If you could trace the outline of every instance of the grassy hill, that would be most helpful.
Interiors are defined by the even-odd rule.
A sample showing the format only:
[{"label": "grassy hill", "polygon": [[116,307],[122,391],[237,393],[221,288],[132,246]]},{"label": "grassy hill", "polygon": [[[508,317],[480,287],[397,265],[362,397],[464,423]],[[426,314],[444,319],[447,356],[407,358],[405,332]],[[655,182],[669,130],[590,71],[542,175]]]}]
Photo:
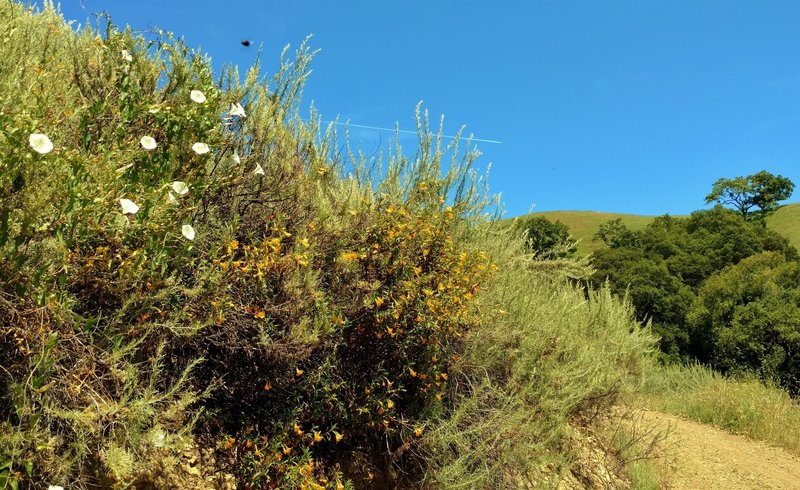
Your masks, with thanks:
[{"label": "grassy hill", "polygon": [[[611,219],[620,218],[630,229],[635,230],[644,228],[653,220],[655,216],[648,216],[629,214],[588,211],[548,211],[530,214],[526,216],[534,216],[539,215],[544,216],[553,221],[560,221],[568,226],[573,237],[579,240],[578,250],[579,254],[588,254],[605,246],[601,241],[593,240],[593,236],[598,230],[601,224]],[[789,239],[794,246],[800,249],[800,203],[794,203],[783,206],[767,219],[768,226]]]},{"label": "grassy hill", "polygon": [[768,227],[787,237],[794,246],[800,249],[800,203],[794,203],[783,206],[767,219]]}]

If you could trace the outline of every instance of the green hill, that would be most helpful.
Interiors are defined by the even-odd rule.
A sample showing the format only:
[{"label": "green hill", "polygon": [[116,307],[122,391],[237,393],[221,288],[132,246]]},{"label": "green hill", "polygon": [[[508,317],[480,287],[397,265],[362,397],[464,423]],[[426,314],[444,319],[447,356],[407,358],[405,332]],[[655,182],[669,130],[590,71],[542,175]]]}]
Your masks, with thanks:
[{"label": "green hill", "polygon": [[794,203],[783,206],[779,209],[771,216],[767,219],[768,227],[787,237],[794,246],[800,249],[800,203]]},{"label": "green hill", "polygon": [[[643,229],[653,220],[654,216],[588,211],[548,211],[535,213],[521,217],[542,215],[553,221],[560,221],[568,226],[573,237],[579,241],[578,254],[588,254],[605,246],[602,242],[592,239],[601,224],[611,219],[620,218],[626,226],[633,230]],[[768,226],[789,239],[794,246],[800,249],[800,203],[794,203],[783,206],[767,219]]]}]

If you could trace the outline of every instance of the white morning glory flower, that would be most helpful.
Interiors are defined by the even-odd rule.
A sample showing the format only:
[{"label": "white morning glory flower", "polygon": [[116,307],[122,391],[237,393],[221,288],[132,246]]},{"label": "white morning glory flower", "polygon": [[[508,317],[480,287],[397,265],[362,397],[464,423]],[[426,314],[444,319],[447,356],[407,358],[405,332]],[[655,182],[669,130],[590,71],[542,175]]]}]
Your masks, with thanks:
[{"label": "white morning glory flower", "polygon": [[190,96],[191,100],[197,103],[201,104],[205,102],[206,101],[206,97],[204,93],[202,91],[198,90],[192,90],[190,94]]},{"label": "white morning glory flower", "polygon": [[229,111],[229,115],[232,116],[236,116],[244,118],[246,115],[245,111],[243,107],[240,103],[232,103]]},{"label": "white morning glory flower", "polygon": [[172,205],[177,204],[177,200],[173,194],[172,192],[168,192],[167,195],[167,203]]},{"label": "white morning glory flower", "polygon": [[133,60],[133,58],[129,51],[123,49],[122,51],[121,49],[121,55],[123,59],[127,62],[132,62]]},{"label": "white morning glory flower", "polygon": [[124,214],[135,214],[139,211],[139,206],[129,199],[121,198],[119,202],[122,208]]},{"label": "white morning glory flower", "polygon": [[254,171],[252,172],[256,175],[265,175],[265,173],[262,167],[259,163],[256,163],[256,167]]},{"label": "white morning glory flower", "polygon": [[38,133],[34,133],[29,135],[29,143],[32,149],[37,152],[41,154],[46,154],[53,150],[53,145],[47,135]]},{"label": "white morning glory flower", "polygon": [[236,164],[240,164],[241,162],[240,156],[239,156],[237,151],[234,151],[233,158]]},{"label": "white morning glory flower", "polygon": [[181,230],[182,234],[185,238],[189,240],[193,240],[195,237],[195,231],[191,225],[186,224],[182,226]]},{"label": "white morning glory flower", "polygon": [[184,182],[180,181],[174,181],[171,186],[174,191],[179,195],[184,195],[188,193],[189,189],[188,185]]},{"label": "white morning glory flower", "polygon": [[152,150],[156,148],[157,144],[156,140],[153,138],[149,136],[143,136],[140,141],[141,146],[146,150]]},{"label": "white morning glory flower", "polygon": [[196,153],[201,155],[209,152],[210,150],[209,146],[207,144],[198,142],[192,145],[192,150]]},{"label": "white morning glory flower", "polygon": [[64,490],[64,487],[56,485],[49,485],[48,488],[48,490]]}]

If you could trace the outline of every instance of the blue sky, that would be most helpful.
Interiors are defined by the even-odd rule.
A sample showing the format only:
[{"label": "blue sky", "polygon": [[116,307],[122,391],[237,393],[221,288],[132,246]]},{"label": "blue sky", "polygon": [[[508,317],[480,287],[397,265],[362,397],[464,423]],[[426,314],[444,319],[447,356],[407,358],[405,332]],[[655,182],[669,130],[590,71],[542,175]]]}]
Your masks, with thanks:
[{"label": "blue sky", "polygon": [[[481,143],[479,168],[493,163],[489,182],[493,192],[501,192],[508,217],[534,210],[591,210],[645,214],[682,214],[703,207],[703,200],[716,178],[750,174],[765,169],[800,183],[800,1],[703,0],[535,1],[478,2],[469,0],[335,1],[79,0],[61,0],[64,17],[84,22],[91,12],[107,10],[116,23],[142,30],[154,25],[183,36],[190,46],[203,48],[219,66],[230,62],[248,68],[263,43],[265,69],[274,69],[282,46],[296,45],[312,33],[311,47],[320,49],[304,97],[313,101],[327,120],[339,116],[356,124],[414,130],[414,106],[421,99],[435,120],[444,113],[446,133],[453,133],[462,125],[477,138],[500,140],[502,144]],[[354,130],[353,135],[368,150],[392,136],[372,130]],[[250,38],[257,47],[244,48],[239,41]],[[799,189],[790,202],[800,202]]]}]

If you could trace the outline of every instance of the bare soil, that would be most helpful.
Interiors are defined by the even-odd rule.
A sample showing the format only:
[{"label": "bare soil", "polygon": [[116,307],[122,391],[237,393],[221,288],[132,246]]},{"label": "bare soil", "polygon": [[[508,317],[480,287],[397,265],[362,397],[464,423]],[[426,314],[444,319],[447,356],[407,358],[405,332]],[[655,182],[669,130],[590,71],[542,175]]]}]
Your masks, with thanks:
[{"label": "bare soil", "polygon": [[752,489],[800,489],[800,458],[787,451],[747,437],[726,432],[715,427],[691,421],[669,414],[646,410],[641,413],[643,423],[668,430],[666,438],[661,444],[665,457],[655,463],[667,483],[665,488],[678,490],[723,489],[727,490]]}]

